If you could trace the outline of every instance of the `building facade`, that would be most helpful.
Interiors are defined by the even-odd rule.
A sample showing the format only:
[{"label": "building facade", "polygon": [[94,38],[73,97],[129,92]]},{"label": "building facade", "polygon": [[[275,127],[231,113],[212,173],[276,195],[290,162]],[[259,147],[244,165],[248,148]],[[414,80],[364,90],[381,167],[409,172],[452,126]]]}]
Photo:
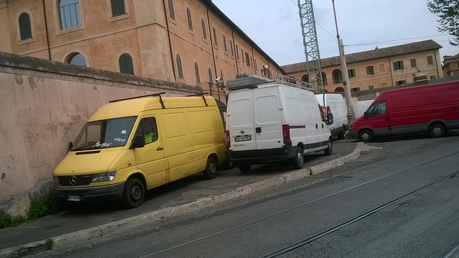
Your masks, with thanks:
[{"label": "building facade", "polygon": [[223,82],[234,77],[238,72],[247,72],[273,78],[283,73],[282,68],[278,65],[220,10],[209,0],[0,0],[0,51],[91,67],[191,85],[199,85],[205,89],[219,77],[223,77]]},{"label": "building facade", "polygon": [[454,56],[444,56],[443,69],[443,70],[445,77],[448,77],[459,76],[459,54],[458,54]]},{"label": "building facade", "polygon": [[[439,52],[441,46],[432,40],[419,42],[403,45],[350,54],[346,55],[351,91],[356,91],[388,87],[412,83],[414,82],[414,75],[421,73],[427,76],[428,79],[434,79],[443,77]],[[322,58],[322,75],[324,82],[326,92],[344,92],[343,79],[339,57]],[[305,63],[290,64],[282,67],[287,75],[308,82],[315,79],[315,75],[310,79],[306,69]]]}]

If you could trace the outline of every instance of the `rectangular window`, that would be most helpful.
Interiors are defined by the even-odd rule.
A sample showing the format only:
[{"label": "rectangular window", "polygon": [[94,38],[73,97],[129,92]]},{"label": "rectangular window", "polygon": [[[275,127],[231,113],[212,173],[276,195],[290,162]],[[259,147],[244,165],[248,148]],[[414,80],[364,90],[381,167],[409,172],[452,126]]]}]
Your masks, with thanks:
[{"label": "rectangular window", "polygon": [[241,49],[242,62],[244,63],[245,62],[244,53],[243,49]]},{"label": "rectangular window", "polygon": [[358,87],[354,88],[352,88],[352,92],[359,92],[360,90],[360,88]]},{"label": "rectangular window", "polygon": [[433,75],[431,77],[430,75],[430,80],[433,80],[437,78],[435,77],[437,76]]},{"label": "rectangular window", "polygon": [[157,129],[156,120],[153,116],[149,118],[143,118],[140,122],[138,126],[137,130],[135,134],[137,136],[143,136],[145,140],[146,145],[157,141],[158,139],[158,133]]},{"label": "rectangular window", "polygon": [[411,64],[411,68],[416,68],[417,66],[417,62],[415,58],[414,58],[410,60]]},{"label": "rectangular window", "polygon": [[236,44],[235,47],[236,45],[235,51],[236,49],[236,53],[237,59],[240,59],[238,46]]},{"label": "rectangular window", "polygon": [[125,1],[123,0],[111,0],[112,17],[114,17],[126,14],[125,5]]},{"label": "rectangular window", "polygon": [[396,61],[393,63],[394,69],[394,71],[402,70],[404,69],[403,62],[404,61]]},{"label": "rectangular window", "polygon": [[433,57],[431,56],[427,56],[427,61],[428,65],[433,65]]},{"label": "rectangular window", "polygon": [[388,87],[388,83],[381,83],[381,87],[382,87],[385,88],[383,87]]},{"label": "rectangular window", "polygon": [[355,69],[349,69],[348,72],[349,78],[353,78],[356,77]]},{"label": "rectangular window", "polygon": [[374,67],[372,66],[368,66],[367,65],[366,70],[367,75],[374,75]]},{"label": "rectangular window", "polygon": [[401,81],[397,81],[396,84],[397,86],[406,84],[406,81],[404,80],[399,80]]},{"label": "rectangular window", "polygon": [[233,42],[230,40],[230,45],[231,55],[234,56]]},{"label": "rectangular window", "polygon": [[368,86],[369,90],[373,90],[374,89],[374,85],[370,85]]},{"label": "rectangular window", "polygon": [[81,25],[80,11],[79,6],[79,1],[77,0],[70,0],[66,1],[59,1],[59,12],[60,16],[61,28],[63,30],[79,26]]},{"label": "rectangular window", "polygon": [[215,27],[213,27],[212,30],[213,31],[214,43],[215,46],[219,46],[218,45],[217,35]]},{"label": "rectangular window", "polygon": [[386,68],[384,63],[380,64],[379,65],[379,73],[381,74],[385,74],[386,72]]},{"label": "rectangular window", "polygon": [[224,34],[222,38],[223,38],[224,51],[227,52],[227,48],[226,37]]},{"label": "rectangular window", "polygon": [[251,67],[250,66],[250,57],[248,53],[246,51],[245,56],[247,66]]}]

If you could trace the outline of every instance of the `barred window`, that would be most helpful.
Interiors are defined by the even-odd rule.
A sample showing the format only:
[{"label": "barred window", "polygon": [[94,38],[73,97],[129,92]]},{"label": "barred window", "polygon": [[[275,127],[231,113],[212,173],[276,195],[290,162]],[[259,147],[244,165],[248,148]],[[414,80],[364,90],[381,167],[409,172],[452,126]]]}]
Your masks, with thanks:
[{"label": "barred window", "polygon": [[81,24],[80,12],[79,5],[79,0],[60,0],[59,3],[59,11],[61,27],[62,30],[68,29],[82,25]]},{"label": "barred window", "polygon": [[32,38],[31,23],[31,22],[29,14],[24,12],[19,16],[19,20],[20,36],[21,40],[24,40]]}]

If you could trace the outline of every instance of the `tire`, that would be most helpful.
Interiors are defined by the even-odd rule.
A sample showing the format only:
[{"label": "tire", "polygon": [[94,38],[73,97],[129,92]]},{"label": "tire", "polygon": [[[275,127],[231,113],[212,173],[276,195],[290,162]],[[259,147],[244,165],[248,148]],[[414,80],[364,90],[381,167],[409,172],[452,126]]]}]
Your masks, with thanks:
[{"label": "tire", "polygon": [[359,134],[359,139],[364,142],[372,142],[374,138],[374,137],[373,133],[369,130],[362,130]]},{"label": "tire", "polygon": [[303,167],[304,163],[304,158],[303,149],[300,147],[296,147],[295,154],[295,156],[289,160],[293,168],[296,169],[300,169]]},{"label": "tire", "polygon": [[218,165],[215,159],[211,157],[209,157],[207,161],[206,168],[204,172],[203,173],[204,177],[208,180],[216,178],[217,176],[218,168],[217,170]]},{"label": "tire", "polygon": [[122,200],[122,203],[124,207],[129,209],[139,207],[143,203],[145,196],[145,187],[142,181],[137,178],[131,178],[127,180],[127,181],[124,188]]},{"label": "tire", "polygon": [[238,169],[243,173],[249,173],[251,170],[251,164],[240,164],[239,166],[238,164]]},{"label": "tire", "polygon": [[325,155],[329,156],[333,154],[333,143],[331,137],[329,140],[327,149],[324,150]]},{"label": "tire", "polygon": [[446,131],[445,127],[441,124],[432,124],[429,131],[431,136],[434,138],[442,137],[446,135]]},{"label": "tire", "polygon": [[342,140],[345,139],[345,133],[344,132],[342,133],[337,135],[338,139]]}]

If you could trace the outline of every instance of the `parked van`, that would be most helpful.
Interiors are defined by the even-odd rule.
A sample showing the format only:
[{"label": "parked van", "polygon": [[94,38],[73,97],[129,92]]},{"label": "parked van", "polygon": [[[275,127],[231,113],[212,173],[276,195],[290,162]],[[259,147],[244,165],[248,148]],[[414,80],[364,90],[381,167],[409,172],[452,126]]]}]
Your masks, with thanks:
[{"label": "parked van", "polygon": [[347,131],[349,122],[348,123],[347,113],[348,113],[346,101],[341,94],[316,94],[316,98],[321,106],[326,106],[330,107],[331,112],[333,115],[333,123],[329,126],[331,130],[332,136],[338,136],[339,139],[344,139],[346,131]]},{"label": "parked van", "polygon": [[355,110],[355,117],[356,119],[364,115],[364,113],[373,102],[375,100],[368,100],[364,101],[357,101],[356,107]]},{"label": "parked van", "polygon": [[88,201],[121,200],[126,207],[132,208],[142,205],[146,190],[201,172],[209,179],[215,178],[217,174],[217,166],[224,164],[226,151],[223,124],[215,100],[211,97],[162,97],[158,94],[146,97],[122,100],[105,105],[95,112],[84,127],[67,155],[54,170],[55,195],[68,201],[81,202]]},{"label": "parked van", "polygon": [[445,83],[391,90],[385,91],[375,99],[364,115],[353,122],[350,126],[349,135],[354,138],[358,138],[363,141],[371,141],[376,138],[380,137],[424,133],[430,133],[432,137],[439,137],[443,136],[451,129],[455,129],[459,128],[459,81]]},{"label": "parked van", "polygon": [[282,160],[290,160],[293,167],[297,169],[302,167],[304,162],[304,154],[314,152],[324,151],[327,156],[332,154],[331,130],[321,116],[321,110],[317,100],[311,91],[295,87],[291,84],[267,80],[263,78],[247,74],[248,78],[241,78],[229,81],[227,86],[230,90],[228,102],[226,125],[227,143],[230,150],[233,166],[238,166],[241,172],[249,172],[252,164],[264,163]]}]

